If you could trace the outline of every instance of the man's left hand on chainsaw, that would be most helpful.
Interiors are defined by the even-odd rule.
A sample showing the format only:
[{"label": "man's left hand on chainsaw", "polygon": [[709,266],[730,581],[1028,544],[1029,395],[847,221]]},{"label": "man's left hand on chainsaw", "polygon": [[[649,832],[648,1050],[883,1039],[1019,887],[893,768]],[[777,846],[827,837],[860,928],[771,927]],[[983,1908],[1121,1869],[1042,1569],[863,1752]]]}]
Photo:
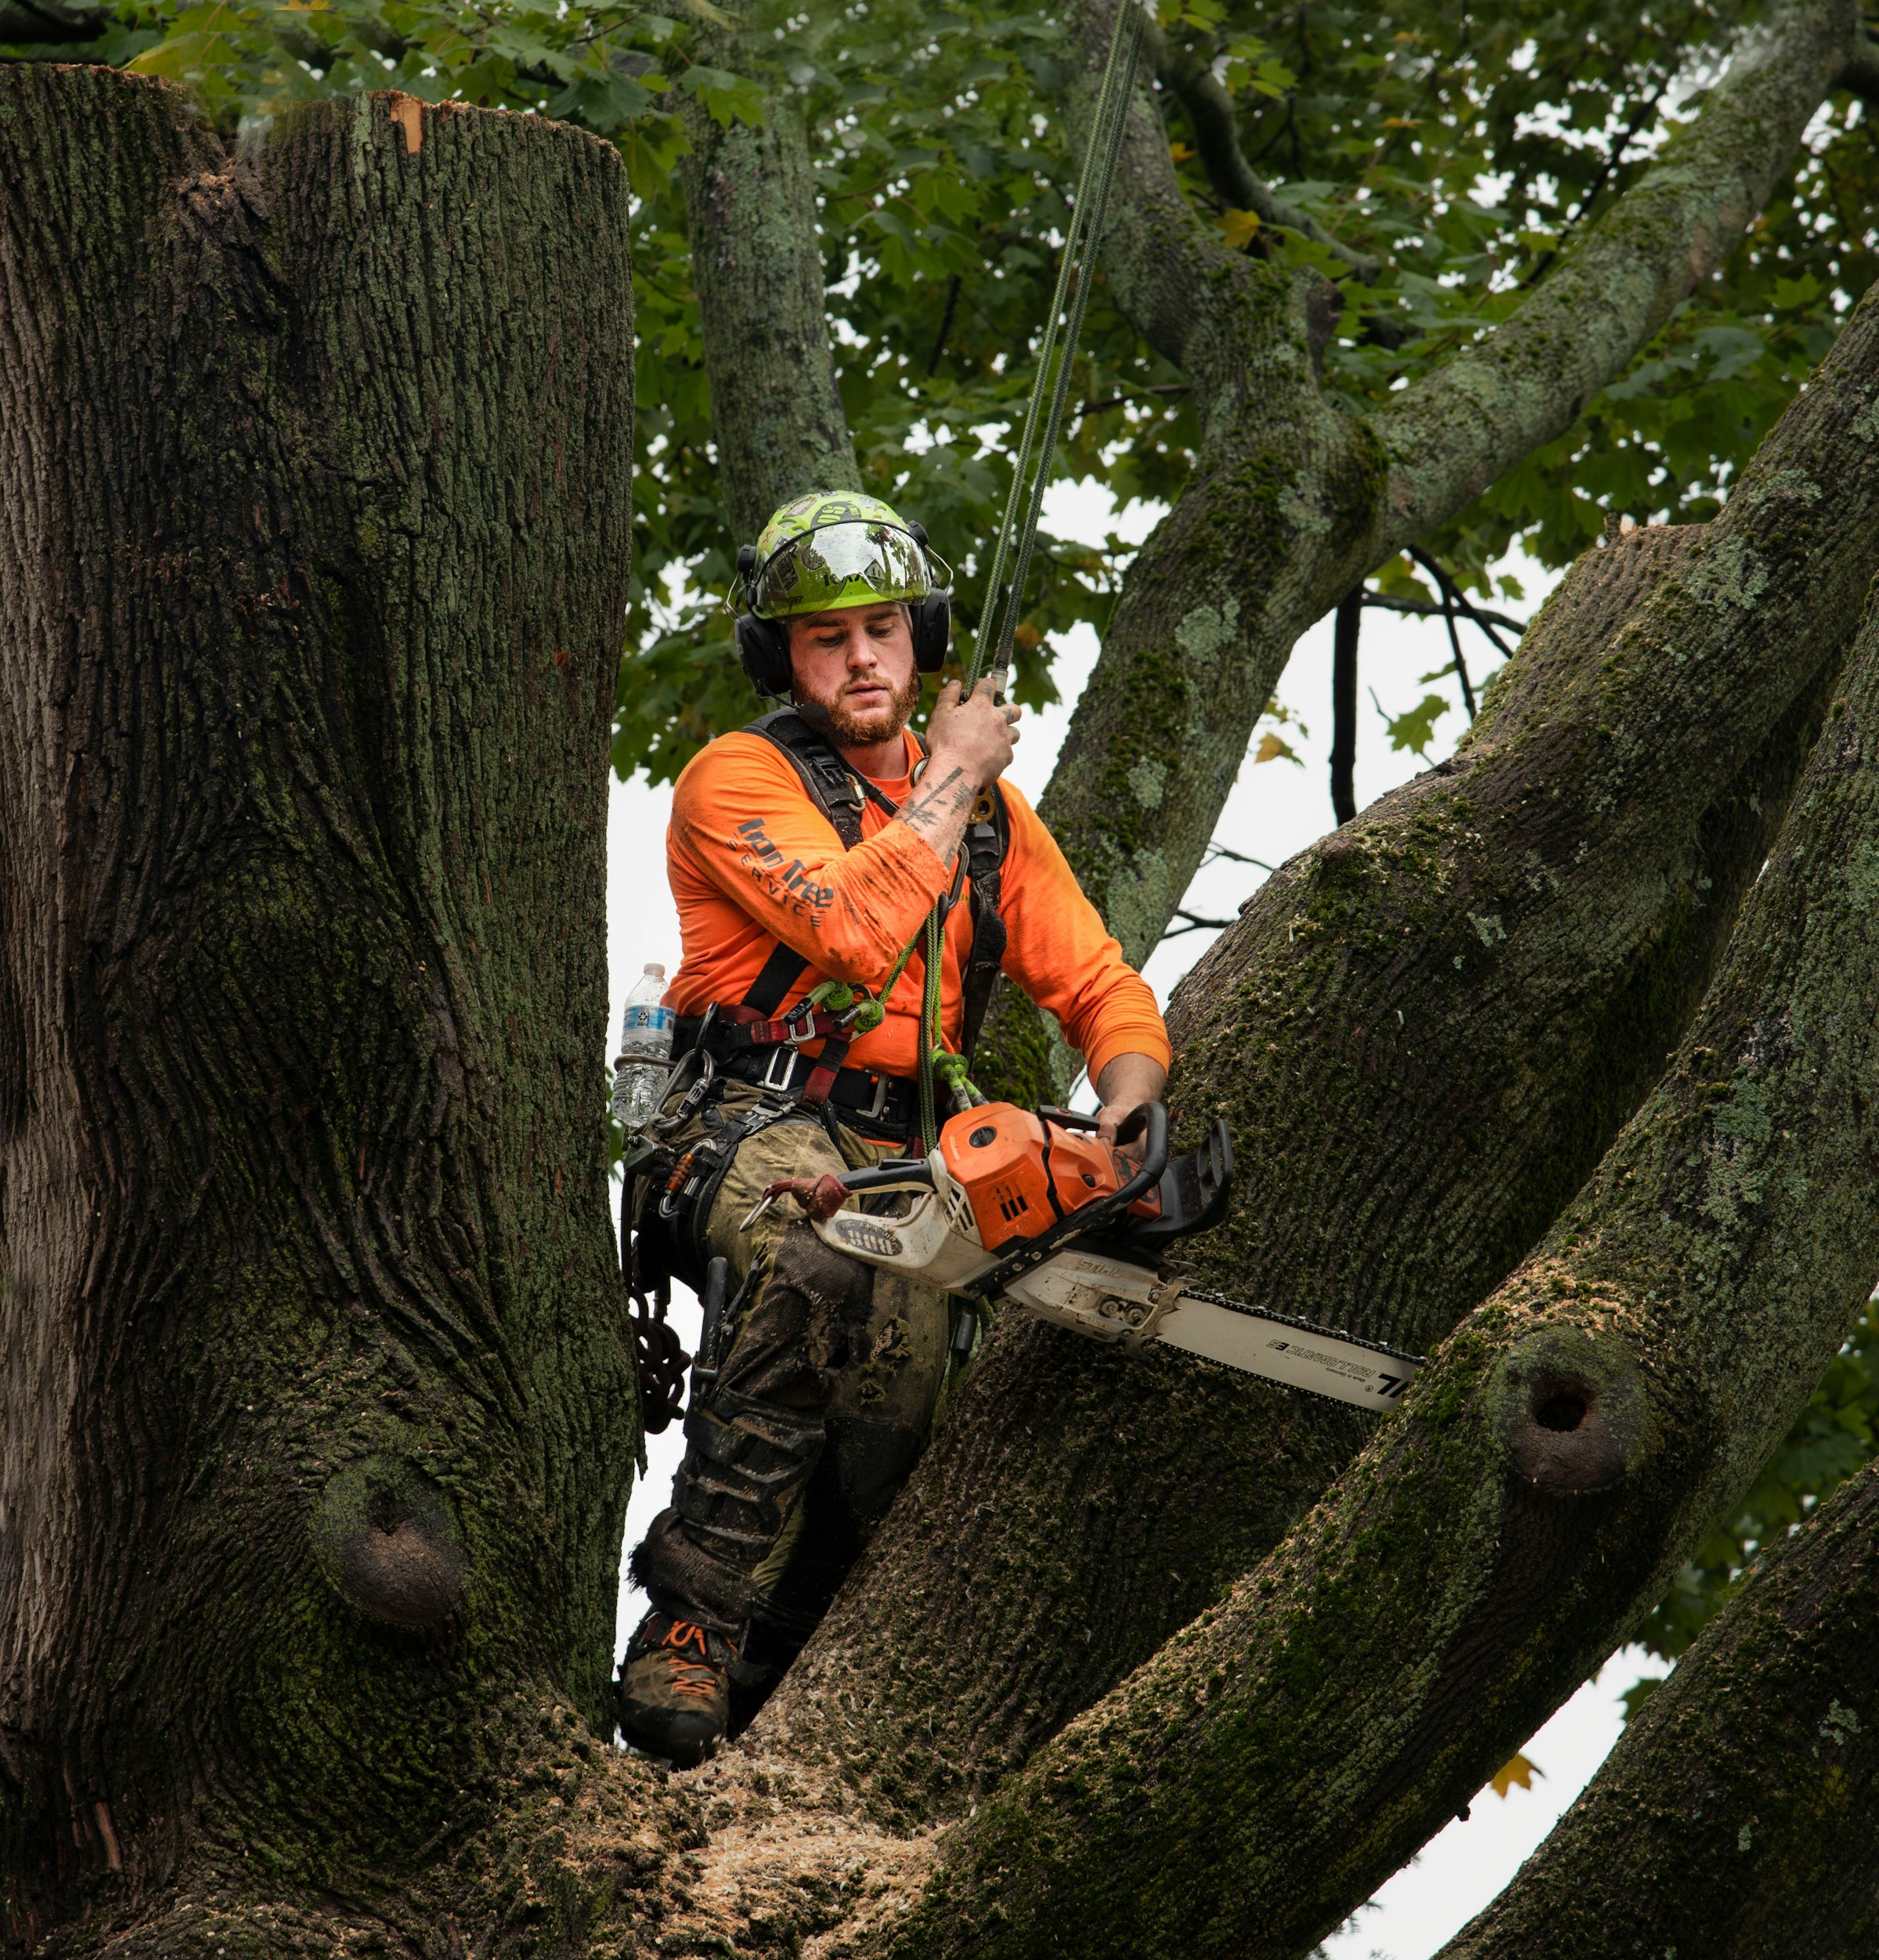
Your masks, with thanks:
[{"label": "man's left hand on chainsaw", "polygon": [[1102,1104],[1098,1114],[1098,1137],[1131,1161],[1139,1164],[1142,1153],[1142,1139],[1135,1138],[1125,1146],[1117,1144],[1118,1131],[1141,1105],[1161,1101],[1167,1079],[1166,1070],[1156,1059],[1136,1052],[1116,1056],[1103,1070],[1096,1085]]}]

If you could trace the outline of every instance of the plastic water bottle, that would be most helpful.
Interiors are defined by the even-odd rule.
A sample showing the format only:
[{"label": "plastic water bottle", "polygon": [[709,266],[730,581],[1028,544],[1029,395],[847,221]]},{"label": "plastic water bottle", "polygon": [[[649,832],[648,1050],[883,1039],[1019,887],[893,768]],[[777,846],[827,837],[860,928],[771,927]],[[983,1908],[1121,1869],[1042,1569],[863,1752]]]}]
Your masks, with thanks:
[{"label": "plastic water bottle", "polygon": [[643,976],[627,994],[622,1018],[619,1053],[615,1059],[611,1106],[613,1114],[630,1133],[644,1130],[662,1105],[670,1072],[676,1013],[660,1002],[665,987],[665,969],[662,964],[647,963]]}]

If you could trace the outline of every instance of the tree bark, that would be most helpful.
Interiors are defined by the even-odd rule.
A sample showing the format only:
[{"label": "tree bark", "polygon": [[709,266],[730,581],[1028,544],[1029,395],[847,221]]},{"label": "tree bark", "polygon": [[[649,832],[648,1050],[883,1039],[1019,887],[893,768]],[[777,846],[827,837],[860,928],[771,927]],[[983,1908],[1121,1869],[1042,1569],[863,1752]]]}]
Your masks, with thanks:
[{"label": "tree bark", "polygon": [[[680,114],[693,147],[679,168],[687,210],[721,491],[739,544],[754,542],[772,511],[813,489],[860,489],[861,482],[839,391],[829,337],[814,175],[799,103],[774,85],[765,92],[763,124],[720,125],[695,97],[679,97]],[[742,6],[722,8],[723,24],[701,20],[695,27],[701,56],[728,69],[763,74],[767,64],[744,44]]]},{"label": "tree bark", "polygon": [[177,90],[101,68],[0,67],[0,1182],[5,1276],[0,1322],[0,1865],[6,1940],[168,1953],[347,1944],[388,1916],[417,1945],[460,1912],[475,1943],[591,1895],[554,1836],[607,1698],[619,1544],[638,1428],[605,1196],[603,875],[608,731],[626,595],[631,458],[631,311],[625,173],[610,146],[543,121],[376,96],[296,109],[232,156]]},{"label": "tree bark", "polygon": [[[1879,1215],[1879,615],[1869,619],[1783,831],[1672,1066],[1535,1254],[1452,1337],[1354,1464],[1277,1554],[1046,1749],[954,1836],[944,1867],[890,1945],[904,1955],[1017,1955],[1064,1952],[1062,1901],[1077,1900],[1078,1954],[1209,1953],[1290,1960],[1336,1926],[1444,1821],[1649,1609],[1711,1521],[1749,1482],[1801,1406],[1872,1288]],[[1666,590],[1627,637],[1665,625],[1690,648],[1706,637],[1698,604]],[[1784,487],[1746,480],[1729,511],[1786,501],[1789,534],[1811,486],[1797,470]],[[1625,742],[1621,661],[1598,677],[1612,743]],[[1720,569],[1726,517],[1696,565]]]},{"label": "tree bark", "polygon": [[1596,1777],[1501,1897],[1443,1949],[1442,1960],[1574,1960],[1588,1953],[1677,1953],[1682,1960],[1855,1960],[1879,1944],[1879,1470],[1869,1466],[1830,1498],[1790,1539],[1764,1549],[1743,1585],[1628,1727]]},{"label": "tree bark", "polygon": [[[1138,100],[1129,129],[1102,259],[1117,305],[1192,383],[1204,435],[1184,493],[1138,553],[1040,808],[1129,958],[1145,960],[1196,871],[1243,759],[1253,725],[1301,633],[1362,578],[1463,508],[1511,464],[1570,427],[1730,249],[1788,166],[1807,122],[1848,59],[1858,27],[1852,0],[1792,0],[1747,42],[1697,116],[1503,325],[1367,419],[1334,410],[1319,388],[1315,369],[1339,303],[1322,278],[1228,251],[1185,204],[1152,108]],[[1051,1092],[1050,1042],[1031,1010],[1004,988],[988,1030],[985,1074],[1030,1101]],[[1071,100],[1079,120],[1087,117],[1116,0],[1083,0],[1077,10],[1082,70]]]},{"label": "tree bark", "polygon": [[[1281,868],[1176,997],[1177,1102],[1186,1130],[1224,1114],[1237,1138],[1241,1182],[1230,1222],[1192,1252],[1211,1285],[1418,1351],[1436,1342],[1533,1247],[1649,1089],[1708,986],[1742,895],[1760,869],[1879,558],[1879,464],[1869,420],[1879,392],[1879,297],[1863,305],[1711,527],[1639,532],[1581,561],[1506,667],[1462,753]],[[912,1486],[764,1719],[780,1747],[799,1723],[886,1819],[914,1825],[967,1808],[1259,1563],[1362,1443],[1367,1419],[1166,1355],[1135,1362],[1034,1325],[1001,1324],[961,1388]]]}]

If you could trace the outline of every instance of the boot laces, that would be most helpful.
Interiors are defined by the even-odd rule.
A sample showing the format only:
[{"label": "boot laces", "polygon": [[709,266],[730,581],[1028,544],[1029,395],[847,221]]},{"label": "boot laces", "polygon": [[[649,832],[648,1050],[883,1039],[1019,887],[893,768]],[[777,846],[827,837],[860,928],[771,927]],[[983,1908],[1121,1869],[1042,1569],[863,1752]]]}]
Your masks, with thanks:
[{"label": "boot laces", "polygon": [[720,1690],[720,1672],[709,1660],[705,1629],[694,1623],[674,1620],[660,1647],[668,1655],[669,1682],[673,1693],[705,1698],[714,1697]]}]

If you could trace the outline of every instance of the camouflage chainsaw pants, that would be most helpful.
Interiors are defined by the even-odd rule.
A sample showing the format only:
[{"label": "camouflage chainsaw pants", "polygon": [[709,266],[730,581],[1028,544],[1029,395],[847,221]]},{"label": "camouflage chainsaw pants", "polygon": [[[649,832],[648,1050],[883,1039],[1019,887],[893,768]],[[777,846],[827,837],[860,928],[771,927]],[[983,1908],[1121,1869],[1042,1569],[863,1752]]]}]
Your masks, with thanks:
[{"label": "camouflage chainsaw pants", "polygon": [[[753,1659],[784,1666],[822,1614],[918,1459],[933,1420],[947,1363],[950,1309],[944,1294],[853,1261],[823,1243],[792,1200],[770,1209],[748,1233],[740,1228],[768,1185],[782,1179],[856,1168],[907,1152],[839,1125],[839,1147],[822,1122],[805,1112],[770,1125],[741,1142],[711,1207],[705,1233],[709,1255],[727,1260],[730,1277],[716,1380],[694,1396],[683,1426],[687,1446],[669,1507],[658,1516],[633,1558],[633,1574],[660,1608],[727,1633]],[[758,1102],[756,1088],[730,1084],[716,1107],[722,1121],[736,1121]],[[701,1117],[671,1139],[681,1150],[705,1133]]]}]

